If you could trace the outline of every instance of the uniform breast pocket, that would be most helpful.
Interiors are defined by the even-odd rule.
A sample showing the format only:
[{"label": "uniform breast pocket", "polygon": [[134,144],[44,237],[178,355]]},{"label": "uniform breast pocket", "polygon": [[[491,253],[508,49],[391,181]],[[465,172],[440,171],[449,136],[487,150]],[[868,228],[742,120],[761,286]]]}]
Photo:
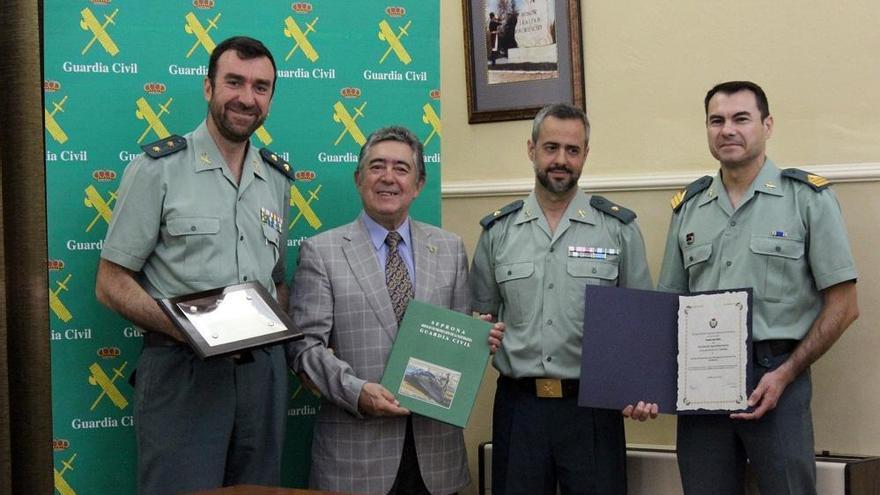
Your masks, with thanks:
[{"label": "uniform breast pocket", "polygon": [[712,254],[712,244],[700,244],[702,245],[690,246],[682,249],[683,265],[689,276],[689,285],[692,289],[698,286],[695,282],[707,267],[710,258]]},{"label": "uniform breast pocket", "polygon": [[618,264],[616,259],[599,260],[578,258],[569,258],[567,264],[567,273],[572,277],[585,282],[585,285],[615,285],[618,277]]},{"label": "uniform breast pocket", "polygon": [[526,300],[537,296],[537,289],[534,285],[534,262],[516,262],[496,265],[495,276],[503,301],[503,313],[499,316],[501,320],[516,324],[524,322],[528,316],[528,309],[534,306]]},{"label": "uniform breast pocket", "polygon": [[590,285],[616,286],[619,271],[617,258],[604,260],[577,258],[568,258],[566,268],[568,276],[565,299],[568,303],[566,306],[568,310],[567,317],[571,319],[576,325],[581,326],[583,322],[584,310],[585,286]]},{"label": "uniform breast pocket", "polygon": [[804,267],[805,244],[803,240],[793,238],[757,235],[753,235],[750,240],[750,250],[757,257],[759,272],[764,283],[755,288],[762,292],[757,296],[769,301],[792,301],[799,291],[799,287],[792,287],[788,284],[793,280],[798,280],[797,275]]},{"label": "uniform breast pocket", "polygon": [[183,272],[189,281],[200,282],[207,282],[212,281],[218,271],[216,265],[219,261],[219,251],[220,247],[217,238],[220,227],[219,217],[177,217],[167,220],[167,231],[169,235],[170,243],[176,246],[183,255],[179,258],[183,265]]},{"label": "uniform breast pocket", "polygon": [[277,262],[280,255],[280,247],[281,237],[278,231],[266,224],[262,224],[262,230],[266,246],[271,253],[271,266],[274,266]]}]

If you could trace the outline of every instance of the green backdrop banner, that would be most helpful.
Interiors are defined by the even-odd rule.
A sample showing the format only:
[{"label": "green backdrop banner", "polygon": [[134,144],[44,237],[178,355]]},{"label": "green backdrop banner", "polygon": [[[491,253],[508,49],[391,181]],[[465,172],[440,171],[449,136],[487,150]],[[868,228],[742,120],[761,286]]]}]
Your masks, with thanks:
[{"label": "green backdrop banner", "polygon": [[[270,117],[251,139],[255,146],[267,146],[292,163],[298,180],[292,183],[288,248],[288,276],[293,272],[300,241],[316,233],[351,221],[361,209],[352,176],[361,144],[372,130],[390,124],[406,125],[425,142],[429,181],[411,210],[415,219],[440,224],[439,0],[384,1],[247,2],[224,0],[163,1],[121,0],[44,0],[46,162],[51,326],[55,488],[61,495],[135,493],[135,453],[132,410],[133,389],[127,381],[140,353],[141,336],[132,325],[96,302],[94,292],[95,273],[103,238],[112,213],[122,172],[143,144],[194,129],[207,114],[202,90],[209,54],[218,42],[233,35],[248,35],[262,40],[273,53],[279,71]],[[305,486],[311,431],[319,400],[293,380],[291,389],[284,481],[285,486]]]}]

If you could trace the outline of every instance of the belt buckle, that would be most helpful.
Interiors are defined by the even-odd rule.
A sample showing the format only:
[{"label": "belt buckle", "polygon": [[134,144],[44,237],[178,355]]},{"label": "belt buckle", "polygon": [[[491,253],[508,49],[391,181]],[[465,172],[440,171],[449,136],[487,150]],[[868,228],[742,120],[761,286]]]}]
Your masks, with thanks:
[{"label": "belt buckle", "polygon": [[563,398],[561,379],[553,379],[541,378],[539,379],[535,379],[536,391],[537,398]]}]

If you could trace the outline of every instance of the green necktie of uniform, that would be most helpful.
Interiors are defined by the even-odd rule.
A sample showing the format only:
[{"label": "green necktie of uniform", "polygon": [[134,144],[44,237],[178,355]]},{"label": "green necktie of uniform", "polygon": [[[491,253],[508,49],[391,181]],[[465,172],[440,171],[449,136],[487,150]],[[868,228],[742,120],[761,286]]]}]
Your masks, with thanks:
[{"label": "green necktie of uniform", "polygon": [[406,264],[398,251],[398,245],[402,238],[400,234],[395,231],[390,231],[387,236],[385,242],[388,246],[388,250],[385,269],[386,283],[398,324],[402,319],[409,300],[414,297],[413,288]]}]

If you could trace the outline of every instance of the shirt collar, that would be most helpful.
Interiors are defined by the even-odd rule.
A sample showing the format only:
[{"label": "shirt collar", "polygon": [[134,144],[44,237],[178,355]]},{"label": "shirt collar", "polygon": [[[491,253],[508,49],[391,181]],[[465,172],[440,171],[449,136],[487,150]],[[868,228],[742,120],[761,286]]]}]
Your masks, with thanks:
[{"label": "shirt collar", "polygon": [[[595,224],[595,213],[589,203],[589,198],[583,191],[578,190],[567,206],[566,210],[562,217],[571,221],[575,221],[590,224]],[[543,211],[537,201],[536,195],[534,189],[525,200],[523,206],[517,214],[514,224],[520,224],[538,219],[543,217]]]},{"label": "shirt collar", "polygon": [[[751,198],[754,194],[758,192],[776,196],[783,196],[781,185],[781,172],[769,158],[765,158],[764,164],[743,197],[745,199]],[[713,178],[711,185],[703,192],[698,204],[701,206],[714,200],[720,197],[722,193],[726,195],[721,175],[720,169]]]},{"label": "shirt collar", "polygon": [[[361,217],[366,228],[372,244],[377,251],[381,249],[389,232],[386,228],[378,223],[366,214],[366,212],[362,212]],[[396,230],[402,236],[402,241],[405,246],[411,246],[411,237],[410,220],[408,216],[405,220]]]},{"label": "shirt collar", "polygon": [[[225,162],[216,144],[208,131],[206,120],[201,123],[191,134],[191,139],[194,153],[196,157],[194,166],[196,172],[199,172],[216,169],[222,169]],[[244,160],[243,173],[248,170],[265,181],[265,167],[257,151],[249,141]]]}]

